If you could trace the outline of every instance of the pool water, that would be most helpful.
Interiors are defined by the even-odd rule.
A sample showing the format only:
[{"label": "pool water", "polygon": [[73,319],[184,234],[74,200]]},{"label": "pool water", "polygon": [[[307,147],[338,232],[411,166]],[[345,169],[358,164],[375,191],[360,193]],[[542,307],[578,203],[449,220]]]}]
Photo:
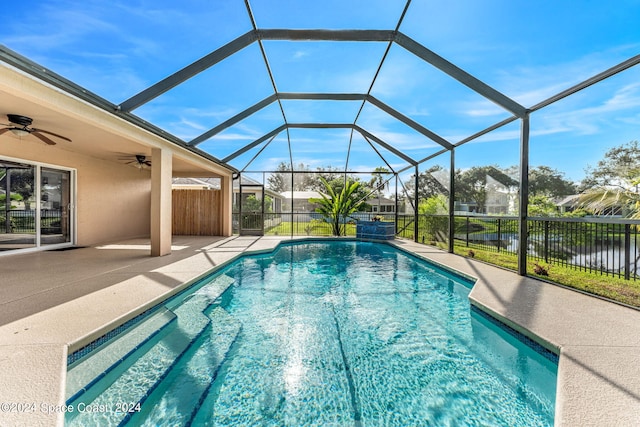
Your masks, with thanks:
[{"label": "pool water", "polygon": [[282,245],[275,253],[242,257],[190,291],[177,296],[131,328],[69,365],[67,403],[77,409],[66,414],[66,425],[331,426],[553,426],[557,367],[557,357],[534,347],[469,305],[471,282],[385,244],[349,241],[331,241]]}]

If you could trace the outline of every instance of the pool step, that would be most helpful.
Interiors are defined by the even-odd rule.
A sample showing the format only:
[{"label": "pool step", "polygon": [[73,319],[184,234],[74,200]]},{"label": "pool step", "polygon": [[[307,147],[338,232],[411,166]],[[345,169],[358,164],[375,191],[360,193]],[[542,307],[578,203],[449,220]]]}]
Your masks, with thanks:
[{"label": "pool step", "polygon": [[[173,322],[170,331],[148,349],[145,345],[128,357],[135,362],[127,366],[130,361],[125,359],[122,363],[127,370],[115,369],[100,380],[96,382],[96,389],[104,390],[97,395],[90,392],[80,395],[78,399],[72,402],[76,407],[80,404],[90,404],[99,407],[107,408],[107,412],[82,412],[68,413],[65,425],[71,426],[104,425],[118,425],[129,417],[130,413],[116,411],[118,402],[133,404],[144,401],[153,391],[173,366],[189,348],[194,341],[205,331],[210,320],[202,311],[208,307],[211,301],[204,295],[192,295],[172,311],[177,317],[177,322]],[[104,388],[105,383],[111,384]]]},{"label": "pool step", "polygon": [[[207,326],[211,323],[211,318],[203,313],[235,280],[223,274],[197,292],[174,304],[166,304],[173,310],[168,310],[174,317],[170,328],[164,328],[162,334],[130,353],[113,368],[90,383],[96,387],[86,389],[86,393],[78,393],[66,402],[77,407],[81,404],[107,408],[106,412],[102,411],[97,413],[83,412],[68,413],[65,419],[65,425],[119,425],[127,421],[133,414],[115,411],[114,403],[123,402],[128,404],[143,403],[168,375],[171,370],[189,351],[195,341],[208,330]],[[219,321],[219,310],[214,309],[216,320]]]},{"label": "pool step", "polygon": [[169,310],[163,308],[139,323],[126,332],[102,345],[91,353],[71,365],[67,371],[66,393],[65,400],[72,401],[76,399],[92,385],[103,377],[119,363],[128,357],[166,327],[177,319],[176,315]]},{"label": "pool step", "polygon": [[202,299],[203,297],[210,304],[214,302],[218,297],[232,285],[236,281],[232,277],[222,274],[212,280],[200,289],[189,295],[184,299],[179,298],[166,304],[166,307],[170,309],[174,309],[178,307],[187,300],[194,297]]},{"label": "pool step", "polygon": [[211,322],[206,332],[202,334],[187,353],[182,357],[180,362],[146,400],[141,406],[141,411],[132,415],[127,422],[131,425],[147,425],[151,426],[164,425],[187,425],[200,406],[234,342],[237,338],[241,328],[241,324],[221,307],[217,307],[209,315]]}]

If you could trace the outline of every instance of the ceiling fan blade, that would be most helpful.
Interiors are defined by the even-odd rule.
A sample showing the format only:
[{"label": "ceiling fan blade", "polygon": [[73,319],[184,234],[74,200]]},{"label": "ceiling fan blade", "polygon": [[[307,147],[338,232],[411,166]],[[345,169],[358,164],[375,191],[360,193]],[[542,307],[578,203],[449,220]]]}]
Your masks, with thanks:
[{"label": "ceiling fan blade", "polygon": [[56,143],[47,137],[35,131],[30,133],[42,141],[49,145],[56,145]]},{"label": "ceiling fan blade", "polygon": [[0,129],[0,134],[2,134],[11,130],[10,128],[2,128],[4,129]]},{"label": "ceiling fan blade", "polygon": [[58,134],[51,132],[39,129],[31,128],[31,132],[34,133],[43,133],[54,136],[58,138],[62,139],[69,142],[73,142],[68,138]]}]

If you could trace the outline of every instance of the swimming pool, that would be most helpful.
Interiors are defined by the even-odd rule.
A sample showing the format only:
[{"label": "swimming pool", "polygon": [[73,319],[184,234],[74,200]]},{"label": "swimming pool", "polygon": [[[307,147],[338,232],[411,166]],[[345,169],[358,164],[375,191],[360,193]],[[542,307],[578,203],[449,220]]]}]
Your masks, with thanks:
[{"label": "swimming pool", "polygon": [[509,331],[469,304],[470,281],[384,244],[350,241],[331,241],[281,245],[275,253],[243,257],[129,325],[118,335],[70,358],[67,383],[67,425],[318,425],[327,426],[362,425],[481,425],[538,426],[553,425],[557,358]]}]

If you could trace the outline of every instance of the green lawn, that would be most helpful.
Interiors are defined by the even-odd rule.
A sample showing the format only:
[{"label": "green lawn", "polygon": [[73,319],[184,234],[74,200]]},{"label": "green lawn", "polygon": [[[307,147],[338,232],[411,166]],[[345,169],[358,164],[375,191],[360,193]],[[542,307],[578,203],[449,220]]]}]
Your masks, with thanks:
[{"label": "green lawn", "polygon": [[[292,224],[291,222],[282,222],[278,225],[265,230],[265,235],[282,235],[286,236],[292,234],[292,227],[293,229],[293,235],[300,236],[332,236],[332,231],[331,224],[318,220],[313,220],[309,222],[296,222]],[[351,236],[355,236],[356,232],[356,228],[355,224],[346,224],[346,235]]]},{"label": "green lawn", "polygon": [[[627,280],[594,272],[583,271],[557,264],[528,260],[527,265],[527,275],[560,284],[627,304],[636,307],[640,307],[640,281]],[[490,251],[475,247],[466,247],[463,243],[454,247],[454,253],[464,256],[471,257],[495,265],[512,270],[517,270],[517,256],[503,252]],[[546,271],[547,275],[535,273],[536,263]]]}]

